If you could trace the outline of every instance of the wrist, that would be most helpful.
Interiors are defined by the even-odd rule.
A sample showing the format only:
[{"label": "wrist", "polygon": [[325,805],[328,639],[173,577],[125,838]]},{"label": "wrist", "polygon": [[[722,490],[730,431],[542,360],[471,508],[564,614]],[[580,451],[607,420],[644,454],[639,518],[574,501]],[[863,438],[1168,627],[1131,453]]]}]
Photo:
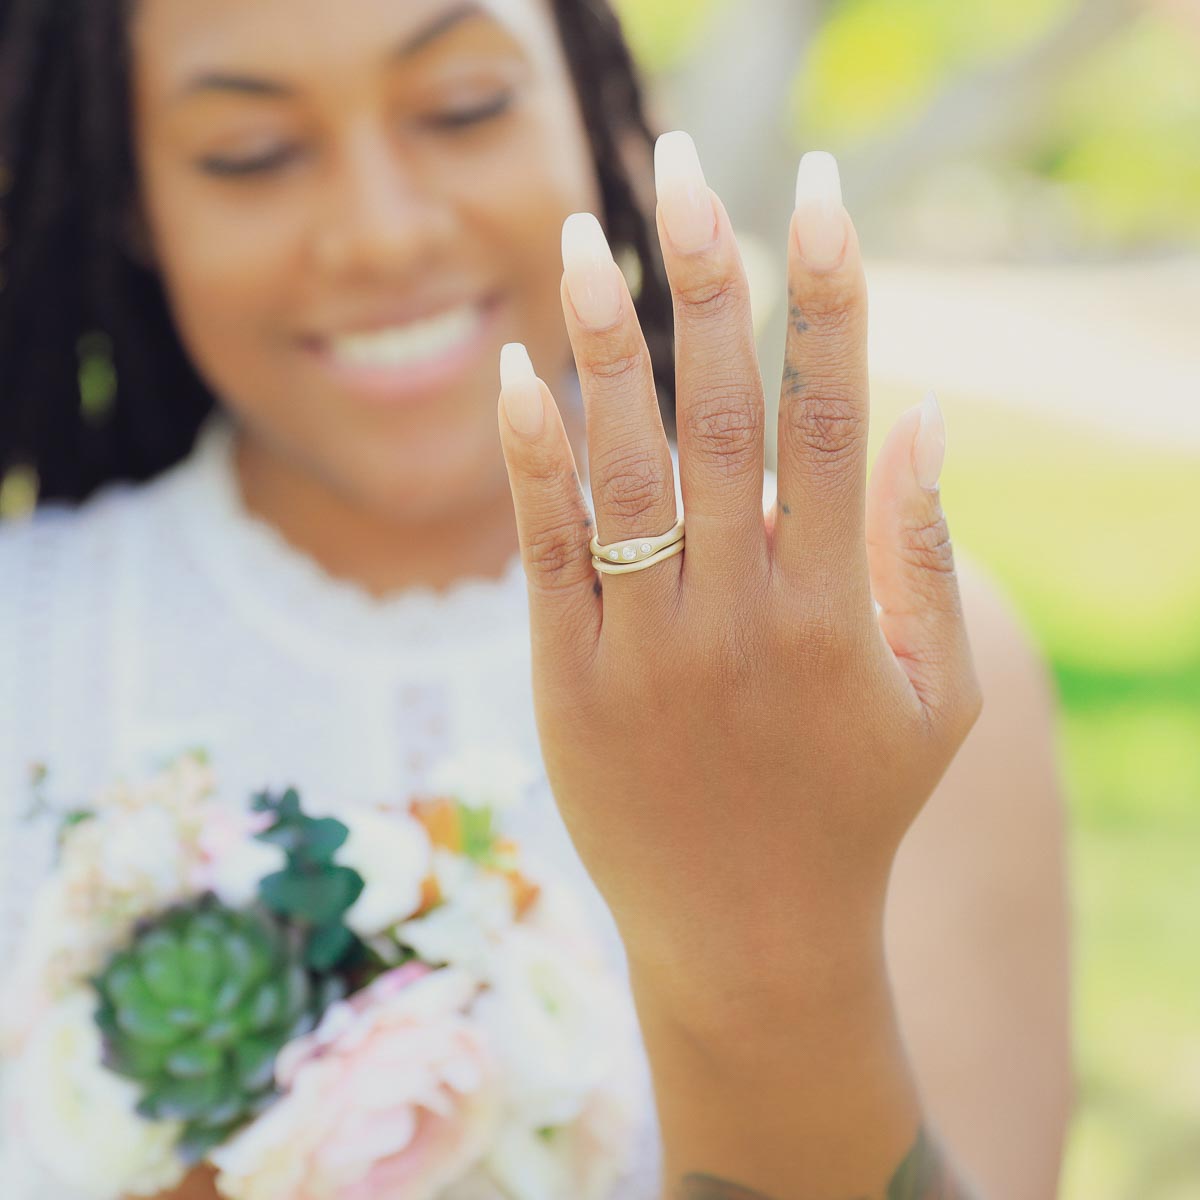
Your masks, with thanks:
[{"label": "wrist", "polygon": [[645,1034],[651,1026],[667,1039],[690,1042],[716,1054],[731,1052],[754,1056],[760,1046],[772,1054],[782,1040],[790,1044],[812,1037],[828,1037],[834,1028],[847,1030],[849,1037],[861,1037],[863,1029],[891,1023],[892,997],[883,954],[863,948],[828,958],[810,958],[802,969],[792,962],[784,972],[775,964],[756,971],[749,963],[714,960],[705,972],[687,970],[684,974],[630,963],[630,985]]},{"label": "wrist", "polygon": [[765,1195],[824,1194],[832,1189],[861,1194],[864,1181],[885,1178],[910,1142],[921,1113],[900,1031],[882,953],[862,948],[812,960],[803,979],[747,976],[740,987],[665,984],[662,973],[631,970],[631,982],[653,1078],[663,1144],[664,1178],[679,1179],[693,1171],[747,1183]]},{"label": "wrist", "polygon": [[810,908],[802,919],[761,921],[748,916],[733,929],[650,948],[625,941],[631,984],[639,1005],[697,1036],[720,1036],[728,1030],[758,1029],[768,1034],[777,1027],[792,1029],[808,1014],[818,1017],[832,1011],[851,1013],[867,998],[890,997],[883,937],[883,897],[876,902],[860,902],[856,908],[844,906],[818,919]]}]

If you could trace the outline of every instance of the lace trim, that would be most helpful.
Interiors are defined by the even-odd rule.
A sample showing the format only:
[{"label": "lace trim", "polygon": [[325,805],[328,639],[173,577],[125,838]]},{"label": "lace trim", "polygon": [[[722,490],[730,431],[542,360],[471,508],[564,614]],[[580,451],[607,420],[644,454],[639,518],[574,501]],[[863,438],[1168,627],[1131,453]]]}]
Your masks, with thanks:
[{"label": "lace trim", "polygon": [[442,669],[448,656],[487,654],[503,633],[528,635],[527,593],[520,552],[513,553],[500,576],[464,575],[442,589],[418,584],[381,598],[352,581],[331,576],[316,559],[295,547],[274,527],[245,508],[233,465],[233,424],[219,411],[204,424],[191,455],[162,481],[175,497],[174,517],[195,543],[202,563],[236,608],[305,657],[328,656],[341,668],[357,657],[374,670],[387,664],[435,658]]}]

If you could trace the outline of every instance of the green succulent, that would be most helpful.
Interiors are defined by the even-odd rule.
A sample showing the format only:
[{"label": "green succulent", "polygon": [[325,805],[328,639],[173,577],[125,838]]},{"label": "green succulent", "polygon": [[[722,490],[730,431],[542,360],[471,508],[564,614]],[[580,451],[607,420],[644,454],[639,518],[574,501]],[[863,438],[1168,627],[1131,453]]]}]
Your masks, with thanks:
[{"label": "green succulent", "polygon": [[130,947],[114,955],[93,983],[100,997],[96,1018],[103,1037],[105,1066],[141,1086],[138,1113],[150,1120],[182,1120],[184,1127],[179,1149],[184,1161],[196,1163],[274,1099],[274,1063],[283,1044],[312,1028],[323,1009],[337,997],[338,979],[313,982],[294,933],[261,909],[232,910],[208,894],[195,903],[170,909],[140,926]]}]

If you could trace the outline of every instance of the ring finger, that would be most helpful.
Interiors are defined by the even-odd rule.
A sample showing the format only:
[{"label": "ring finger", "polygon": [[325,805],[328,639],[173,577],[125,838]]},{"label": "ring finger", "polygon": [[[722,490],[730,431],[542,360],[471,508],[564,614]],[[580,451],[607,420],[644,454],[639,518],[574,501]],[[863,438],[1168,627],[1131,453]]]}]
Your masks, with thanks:
[{"label": "ring finger", "polygon": [[[677,520],[674,468],[660,413],[650,356],[627,286],[598,220],[591,213],[574,213],[564,222],[562,304],[579,376],[586,417],[589,478],[596,519],[596,536],[601,544],[668,533]],[[619,623],[645,616],[648,606],[672,605],[679,589],[681,554],[619,576],[601,573],[605,624],[615,615]]]}]

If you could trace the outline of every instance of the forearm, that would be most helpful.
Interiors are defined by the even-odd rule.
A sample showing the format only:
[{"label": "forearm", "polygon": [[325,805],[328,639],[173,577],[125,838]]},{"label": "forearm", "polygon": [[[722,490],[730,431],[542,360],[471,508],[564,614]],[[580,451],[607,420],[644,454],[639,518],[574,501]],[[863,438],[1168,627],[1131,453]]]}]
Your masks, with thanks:
[{"label": "forearm", "polygon": [[634,972],[634,991],[654,1077],[663,1147],[663,1200],[846,1200],[869,1197],[884,1200],[966,1200],[967,1193],[923,1126],[920,1108],[897,1023],[881,950],[815,964],[803,987],[754,989],[688,997]]}]

